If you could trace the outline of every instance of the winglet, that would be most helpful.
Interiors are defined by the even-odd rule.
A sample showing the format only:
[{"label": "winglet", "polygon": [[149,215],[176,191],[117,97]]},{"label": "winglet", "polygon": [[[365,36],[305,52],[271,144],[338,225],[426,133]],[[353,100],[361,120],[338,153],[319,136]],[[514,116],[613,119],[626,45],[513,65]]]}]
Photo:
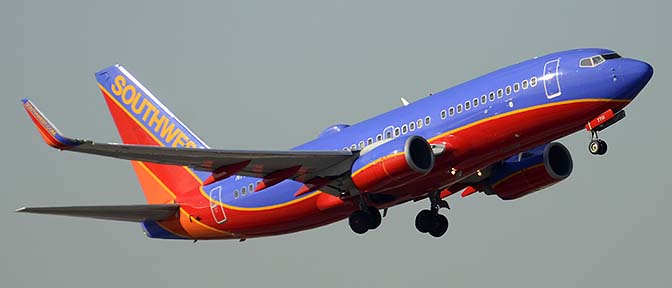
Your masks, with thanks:
[{"label": "winglet", "polygon": [[65,150],[79,145],[81,142],[64,136],[39,110],[30,100],[24,98],[22,100],[24,108],[28,113],[28,114],[46,143],[50,146],[61,150]]}]

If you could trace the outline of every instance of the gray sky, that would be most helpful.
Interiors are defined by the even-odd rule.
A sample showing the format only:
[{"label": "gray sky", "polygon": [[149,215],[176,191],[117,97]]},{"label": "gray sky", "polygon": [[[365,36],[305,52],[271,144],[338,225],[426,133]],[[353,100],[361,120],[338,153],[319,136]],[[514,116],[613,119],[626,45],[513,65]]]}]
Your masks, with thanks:
[{"label": "gray sky", "polygon": [[[6,136],[2,156],[0,216],[0,283],[5,287],[117,287],[124,286],[203,287],[217,285],[231,287],[428,287],[438,285],[456,287],[667,287],[672,286],[670,213],[669,150],[672,144],[668,125],[672,97],[661,88],[671,78],[670,1],[534,1],[322,1],[217,1],[213,3],[166,4],[161,2],[15,1],[0,4],[0,44],[1,127]],[[393,208],[379,229],[360,236],[351,232],[345,221],[311,231],[244,242],[227,241],[199,242],[150,240],[143,235],[138,224],[19,214],[11,211],[25,205],[76,205],[145,203],[131,166],[125,161],[54,151],[43,144],[18,101],[29,96],[69,136],[118,142],[118,136],[92,73],[117,62],[124,65],[211,146],[222,148],[284,149],[310,139],[330,124],[356,122],[400,105],[399,96],[414,100],[493,70],[539,55],[576,47],[603,47],[653,64],[656,75],[638,98],[627,108],[628,118],[600,134],[610,145],[606,157],[593,157],[587,152],[588,134],[581,132],[561,140],[574,153],[574,174],[562,183],[517,201],[505,202],[479,194],[463,199],[449,197],[453,210],[446,213],[452,223],[446,236],[436,239],[414,231],[414,215],[429,205],[424,201]]]}]

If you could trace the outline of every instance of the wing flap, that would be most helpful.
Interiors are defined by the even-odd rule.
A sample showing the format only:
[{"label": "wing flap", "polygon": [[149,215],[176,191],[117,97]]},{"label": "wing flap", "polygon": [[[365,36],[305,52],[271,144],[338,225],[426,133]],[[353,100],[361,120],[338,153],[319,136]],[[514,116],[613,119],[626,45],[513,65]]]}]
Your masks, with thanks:
[{"label": "wing flap", "polygon": [[152,205],[117,205],[95,206],[75,206],[53,207],[24,207],[16,210],[16,212],[25,213],[42,214],[68,216],[120,221],[133,222],[142,222],[148,220],[155,220],[153,221],[163,220],[174,216],[178,213],[180,205],[176,204],[156,204]]}]

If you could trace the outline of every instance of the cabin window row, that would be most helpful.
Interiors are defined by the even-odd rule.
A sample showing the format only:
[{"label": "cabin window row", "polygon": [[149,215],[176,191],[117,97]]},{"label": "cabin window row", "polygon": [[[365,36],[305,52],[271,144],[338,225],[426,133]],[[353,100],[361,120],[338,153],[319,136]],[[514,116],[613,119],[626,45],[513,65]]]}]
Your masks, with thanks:
[{"label": "cabin window row", "polygon": [[416,130],[416,129],[420,129],[424,126],[429,126],[431,123],[431,116],[427,116],[423,119],[417,119],[416,121],[412,121],[407,124],[404,124],[400,127],[394,127],[391,129],[386,128],[384,131],[385,135],[381,134],[376,135],[375,139],[371,137],[365,141],[363,140],[356,144],[353,144],[349,147],[344,147],[343,150],[349,151],[360,150],[373,143],[382,141],[384,139],[392,139]]},{"label": "cabin window row", "polygon": [[261,182],[261,180],[258,180],[255,186],[255,183],[250,183],[249,185],[241,187],[240,189],[236,189],[233,191],[233,195],[234,199],[239,199],[237,198],[243,197],[252,193],[255,189],[256,185],[259,185]]},{"label": "cabin window row", "polygon": [[442,120],[448,117],[464,111],[469,110],[473,107],[477,107],[485,104],[489,101],[493,101],[497,98],[501,98],[505,95],[509,96],[512,92],[514,93],[518,92],[522,89],[525,90],[531,87],[535,87],[537,85],[538,81],[537,77],[532,77],[528,80],[526,79],[519,83],[517,82],[512,85],[506,87],[495,91],[490,91],[487,95],[483,94],[480,98],[474,98],[470,101],[465,101],[464,104],[458,104],[458,105],[449,107],[448,110],[441,110],[440,115]]}]

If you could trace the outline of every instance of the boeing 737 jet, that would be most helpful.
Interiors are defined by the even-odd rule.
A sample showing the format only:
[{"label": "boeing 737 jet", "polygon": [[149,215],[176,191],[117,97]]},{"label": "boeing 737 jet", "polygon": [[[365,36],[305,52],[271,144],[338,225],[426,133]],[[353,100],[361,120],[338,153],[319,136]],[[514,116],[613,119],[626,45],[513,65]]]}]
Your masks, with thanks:
[{"label": "boeing 737 jet", "polygon": [[604,155],[608,146],[597,133],[625,117],[624,109],[641,91],[653,75],[653,68],[645,62],[622,57],[613,51],[604,49],[576,49],[534,58],[493,72],[411,103],[405,100],[398,108],[352,125],[339,124],[328,127],[315,138],[290,150],[268,151],[212,149],[183,123],[146,88],[122,66],[115,65],[96,72],[95,77],[124,144],[104,143],[65,137],[28,99],[22,100],[23,106],[48,145],[58,149],[130,160],[148,204],[106,206],[30,207],[16,210],[22,212],[87,217],[140,223],[147,237],[167,239],[244,239],[296,232],[329,224],[348,218],[350,228],[359,235],[378,228],[389,208],[411,201],[428,200],[428,208],[419,212],[415,219],[416,230],[439,238],[448,230],[448,219],[440,213],[441,208],[449,208],[445,198],[458,193],[465,197],[480,192],[507,200],[517,199],[568,178],[573,170],[572,158],[567,148],[554,140],[585,129],[589,135],[588,150],[595,155]]}]

